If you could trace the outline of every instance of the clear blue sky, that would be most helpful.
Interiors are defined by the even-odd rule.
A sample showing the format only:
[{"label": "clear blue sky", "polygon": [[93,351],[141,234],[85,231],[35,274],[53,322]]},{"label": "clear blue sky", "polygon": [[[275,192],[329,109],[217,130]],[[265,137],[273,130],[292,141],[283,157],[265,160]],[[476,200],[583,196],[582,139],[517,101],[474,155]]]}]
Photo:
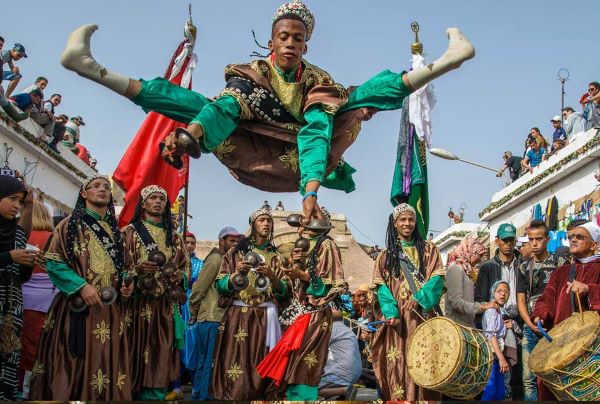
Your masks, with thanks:
[{"label": "clear blue sky", "polygon": [[[306,0],[316,17],[316,27],[306,59],[330,72],[343,85],[357,85],[383,69],[399,71],[408,68],[413,37],[409,22],[418,20],[427,60],[436,59],[448,45],[443,31],[450,26],[459,26],[474,43],[478,55],[459,70],[435,81],[438,103],[433,114],[434,131],[433,144],[487,165],[500,166],[504,149],[519,155],[526,134],[532,126],[539,126],[546,137],[551,137],[550,117],[560,113],[560,87],[556,72],[563,66],[571,71],[565,103],[579,109],[577,102],[591,80],[600,80],[597,23],[600,19],[600,2],[592,0],[569,1],[408,1]],[[6,47],[17,41],[24,44],[30,57],[19,64],[24,75],[22,89],[40,75],[49,77],[48,95],[57,91],[64,96],[58,112],[83,116],[86,122],[80,138],[98,160],[100,171],[111,174],[144,118],[144,113],[129,101],[60,67],[59,57],[69,32],[81,24],[96,23],[101,27],[92,40],[93,52],[99,62],[109,68],[136,78],[151,78],[162,75],[171,55],[180,40],[187,15],[187,2],[179,0],[113,1],[90,2],[74,1],[47,2],[20,0],[4,8],[1,34],[6,40]],[[381,113],[365,124],[359,138],[344,157],[358,170],[355,177],[358,189],[350,195],[322,189],[319,200],[332,211],[345,213],[353,224],[381,246],[384,240],[387,216],[391,208],[388,201],[395,154],[400,112]],[[271,15],[283,0],[233,1],[193,0],[193,17],[199,33],[196,49],[199,59],[192,88],[208,96],[217,95],[224,85],[223,69],[226,64],[248,61],[250,53],[256,49],[250,32],[253,28],[265,44],[270,34]],[[246,230],[248,213],[267,199],[273,204],[282,199],[287,209],[300,209],[299,194],[265,194],[236,182],[213,156],[207,154],[192,164],[191,195],[191,229],[203,238],[215,238],[219,229],[227,224]],[[448,226],[447,209],[467,203],[466,221],[478,221],[478,212],[489,203],[492,193],[501,188],[501,182],[489,171],[429,156],[431,229],[442,230]],[[369,243],[368,239],[350,226],[357,239]]]}]

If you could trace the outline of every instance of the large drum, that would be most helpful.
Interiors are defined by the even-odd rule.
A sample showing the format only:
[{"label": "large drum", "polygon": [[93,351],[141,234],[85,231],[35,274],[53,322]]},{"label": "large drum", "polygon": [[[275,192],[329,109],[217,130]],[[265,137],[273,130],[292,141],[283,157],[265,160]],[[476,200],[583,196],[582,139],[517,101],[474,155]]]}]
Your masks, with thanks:
[{"label": "large drum", "polygon": [[437,317],[426,321],[417,328],[409,342],[407,364],[409,375],[416,384],[424,388],[436,391],[456,399],[468,400],[473,398],[483,390],[490,376],[493,360],[493,352],[490,345],[480,331],[460,325],[445,317]]},{"label": "large drum", "polygon": [[542,339],[535,347],[531,354],[529,364],[531,371],[541,378],[546,386],[550,388],[559,400],[600,401],[600,315],[594,311],[587,311],[582,313],[575,314],[562,322],[549,331],[552,342]]}]

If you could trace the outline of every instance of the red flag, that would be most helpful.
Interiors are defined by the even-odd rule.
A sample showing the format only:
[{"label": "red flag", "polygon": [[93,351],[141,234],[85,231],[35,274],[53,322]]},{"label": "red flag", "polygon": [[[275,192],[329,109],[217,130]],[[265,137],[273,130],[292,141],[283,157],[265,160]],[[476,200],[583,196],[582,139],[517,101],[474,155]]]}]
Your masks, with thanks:
[{"label": "red flag", "polygon": [[[185,155],[183,169],[178,170],[164,162],[160,156],[159,145],[167,135],[178,127],[184,127],[185,125],[155,112],[148,113],[136,135],[123,156],[113,175],[113,180],[125,191],[125,202],[119,217],[119,227],[127,225],[133,216],[141,190],[148,185],[159,185],[167,191],[169,199],[173,202],[188,179],[189,173],[189,158]],[[179,46],[172,57],[164,77],[169,80],[175,59],[182,51],[188,41],[184,40]],[[186,68],[190,61],[188,56],[178,74],[170,81],[174,84],[180,85]],[[188,87],[191,88],[191,79]]]}]

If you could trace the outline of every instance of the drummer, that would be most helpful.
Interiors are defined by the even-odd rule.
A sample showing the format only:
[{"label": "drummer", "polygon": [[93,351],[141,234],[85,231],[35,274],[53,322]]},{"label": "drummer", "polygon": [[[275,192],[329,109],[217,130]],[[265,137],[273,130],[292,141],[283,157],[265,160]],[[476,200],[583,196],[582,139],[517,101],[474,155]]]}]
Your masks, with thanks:
[{"label": "drummer", "polygon": [[[574,264],[567,263],[553,272],[547,285],[542,295],[537,302],[531,316],[535,325],[539,319],[544,328],[550,328],[569,317],[577,308],[575,294],[579,295],[583,310],[594,310],[600,312],[600,256],[595,253],[600,243],[600,228],[596,223],[576,221],[571,224],[568,229],[568,238],[570,245],[570,253],[574,258]],[[539,400],[550,400],[555,399],[551,392],[538,382]]]}]

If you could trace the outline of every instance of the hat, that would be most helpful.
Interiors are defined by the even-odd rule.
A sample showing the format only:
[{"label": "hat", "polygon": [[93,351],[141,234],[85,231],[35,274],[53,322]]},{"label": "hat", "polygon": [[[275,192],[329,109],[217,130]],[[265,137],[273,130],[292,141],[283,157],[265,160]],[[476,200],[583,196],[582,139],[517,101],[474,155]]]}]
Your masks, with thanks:
[{"label": "hat", "polygon": [[82,117],[80,116],[75,116],[70,119],[71,120],[78,119],[80,121],[80,125],[83,126],[85,126],[85,122],[84,122]]},{"label": "hat", "polygon": [[37,88],[32,89],[29,94],[36,94],[41,97],[44,97],[43,92],[42,90],[36,87]]},{"label": "hat", "polygon": [[20,192],[27,194],[27,190],[25,186],[22,181],[10,175],[0,175],[0,199],[16,194]]},{"label": "hat", "polygon": [[406,203],[401,203],[395,207],[392,214],[394,222],[402,213],[407,212],[411,213],[412,215],[416,217],[416,210],[410,205]]},{"label": "hat", "polygon": [[185,238],[191,237],[192,238],[195,240],[196,240],[196,238],[195,234],[189,231],[185,233]]},{"label": "hat", "polygon": [[517,246],[521,246],[527,243],[529,243],[529,238],[527,236],[517,237]]},{"label": "hat", "polygon": [[219,232],[218,239],[220,240],[226,237],[227,236],[241,236],[241,235],[235,228],[231,227],[225,227]]},{"label": "hat", "polygon": [[506,223],[502,223],[499,227],[497,231],[496,237],[502,240],[509,238],[516,238],[516,229],[512,224]]},{"label": "hat", "polygon": [[165,189],[157,185],[149,185],[141,190],[140,195],[141,193],[141,202],[144,203],[149,196],[154,193],[158,193],[163,195],[165,198],[169,198]]},{"label": "hat", "polygon": [[588,231],[594,242],[599,243],[600,243],[600,228],[596,223],[592,222],[588,222],[576,227],[580,227],[585,229]]},{"label": "hat", "polygon": [[272,213],[270,207],[262,207],[252,212],[252,213],[249,218],[249,224],[252,225],[257,218],[261,216],[266,215],[272,218]]},{"label": "hat", "polygon": [[555,116],[551,119],[551,122],[555,122],[556,121],[561,122],[561,117],[557,115]]},{"label": "hat", "polygon": [[272,21],[273,25],[280,20],[285,18],[291,15],[302,21],[306,28],[306,41],[309,40],[314,30],[315,22],[315,18],[312,12],[308,8],[305,4],[298,0],[294,0],[290,2],[285,4],[284,4],[278,8],[273,17]]},{"label": "hat", "polygon": [[27,58],[28,57],[26,53],[25,48],[22,44],[18,43],[15,43],[12,49],[12,50],[17,51],[23,55],[23,57]]}]

